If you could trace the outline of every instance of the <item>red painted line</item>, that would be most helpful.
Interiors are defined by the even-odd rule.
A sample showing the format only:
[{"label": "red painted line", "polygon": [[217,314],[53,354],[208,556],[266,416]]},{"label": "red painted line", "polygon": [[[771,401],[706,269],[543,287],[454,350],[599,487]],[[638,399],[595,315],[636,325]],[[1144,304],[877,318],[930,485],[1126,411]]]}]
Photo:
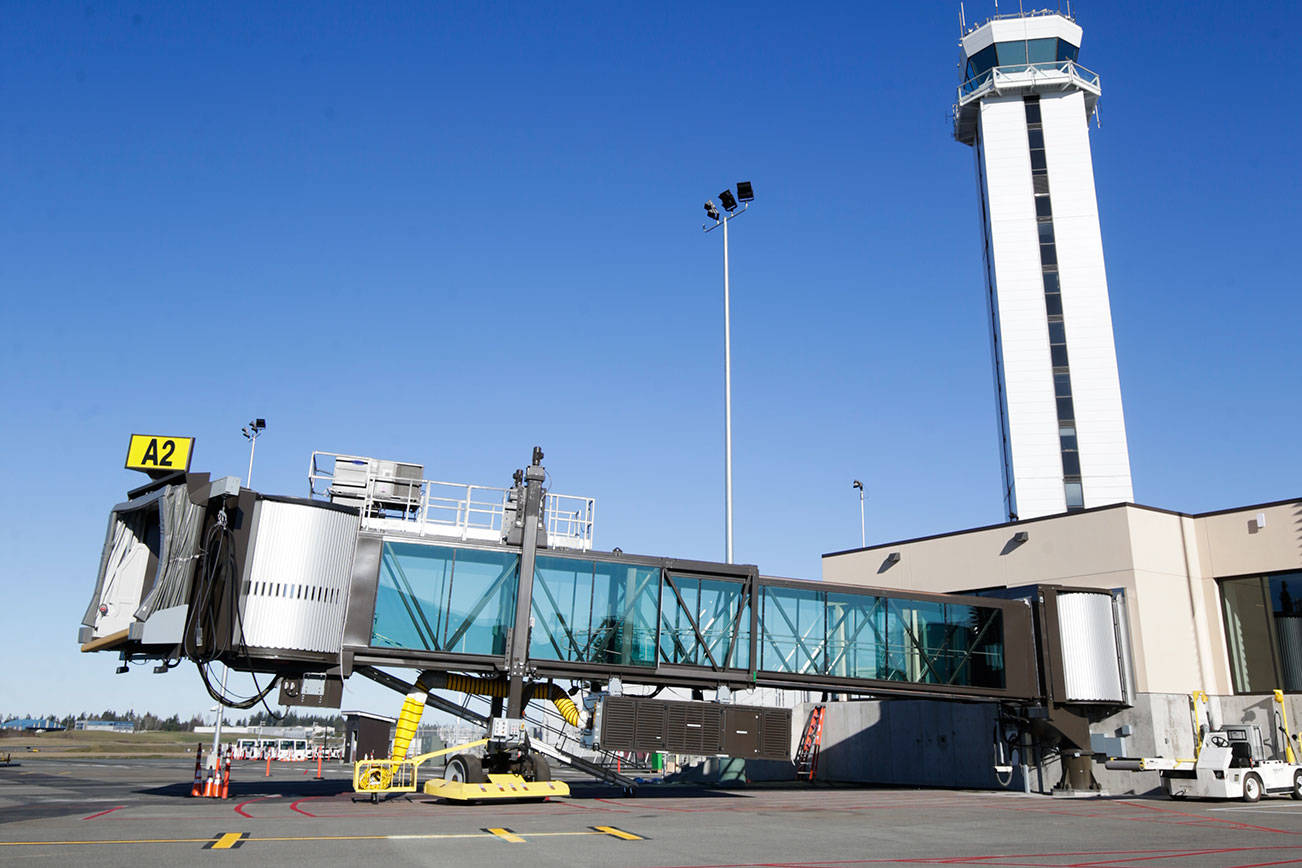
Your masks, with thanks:
[{"label": "red painted line", "polygon": [[1287,864],[1294,864],[1302,862],[1302,859],[1287,860],[1245,864],[1232,867],[1235,868],[1265,868],[1265,866],[1273,866]]},{"label": "red painted line", "polygon": [[84,820],[89,820],[97,818],[126,807],[125,805],[119,805],[82,818]]},{"label": "red painted line", "polygon": [[243,809],[245,806],[255,802],[261,801],[273,797],[269,796],[264,796],[251,799],[249,799],[234,806],[234,811],[243,817],[252,819],[253,817]]},{"label": "red painted line", "polygon": [[309,817],[316,817],[316,815],[299,807],[300,802],[323,797],[306,797],[295,801],[290,806],[292,810]]},{"label": "red painted line", "polygon": [[1201,819],[1235,828],[1289,835],[1297,833],[1268,827],[1209,817],[1205,818],[1196,814],[1132,802],[1121,802],[1118,804],[1124,804],[1145,810],[1155,811],[1172,815],[1197,819]]}]

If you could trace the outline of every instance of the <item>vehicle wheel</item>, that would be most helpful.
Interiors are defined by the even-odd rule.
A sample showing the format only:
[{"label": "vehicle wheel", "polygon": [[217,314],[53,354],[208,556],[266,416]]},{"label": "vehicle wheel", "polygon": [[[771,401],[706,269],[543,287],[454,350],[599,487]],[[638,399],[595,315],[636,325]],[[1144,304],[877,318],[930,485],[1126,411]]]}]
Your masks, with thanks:
[{"label": "vehicle wheel", "polygon": [[483,770],[482,761],[477,757],[467,754],[459,754],[449,761],[444,773],[445,780],[461,783],[483,783],[486,779]]},{"label": "vehicle wheel", "polygon": [[1262,783],[1260,778],[1253,772],[1245,776],[1243,783],[1243,800],[1251,803],[1256,802],[1261,798],[1262,792]]},{"label": "vehicle wheel", "polygon": [[549,765],[545,757],[540,754],[535,752],[530,754],[526,761],[525,767],[526,779],[536,782],[544,782],[552,780],[552,777]]},{"label": "vehicle wheel", "polygon": [[1292,799],[1302,799],[1302,770],[1294,772],[1293,785],[1291,792]]}]

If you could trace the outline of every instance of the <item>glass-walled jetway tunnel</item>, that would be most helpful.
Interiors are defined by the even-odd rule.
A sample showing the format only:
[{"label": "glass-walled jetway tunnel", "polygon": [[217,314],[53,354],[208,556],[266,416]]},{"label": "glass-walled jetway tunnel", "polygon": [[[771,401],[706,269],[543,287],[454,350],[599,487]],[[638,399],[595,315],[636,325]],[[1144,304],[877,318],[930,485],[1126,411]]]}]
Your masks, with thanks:
[{"label": "glass-walled jetway tunnel", "polygon": [[[597,553],[553,553],[537,555],[533,575],[528,664],[538,677],[588,680],[620,677],[627,683],[705,687],[784,687],[860,693],[916,693],[1025,699],[1038,697],[1030,608],[1025,602],[945,595],[912,594],[759,576],[754,567]],[[364,533],[359,538],[348,618],[341,650],[346,670],[360,664],[492,672],[502,669],[515,614],[521,555],[510,547],[460,544],[456,546]]]}]

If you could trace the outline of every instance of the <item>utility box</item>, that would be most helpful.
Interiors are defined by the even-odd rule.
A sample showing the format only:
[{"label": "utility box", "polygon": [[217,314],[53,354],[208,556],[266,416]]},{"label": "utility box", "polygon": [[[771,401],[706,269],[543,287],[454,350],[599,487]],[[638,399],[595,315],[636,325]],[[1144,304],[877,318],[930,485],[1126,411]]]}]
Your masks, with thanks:
[{"label": "utility box", "polygon": [[607,750],[624,750],[653,753],[659,751],[697,756],[724,755],[741,758],[787,760],[791,759],[791,709],[756,706],[740,706],[698,701],[667,701],[624,696],[605,698],[600,707],[600,745]]}]

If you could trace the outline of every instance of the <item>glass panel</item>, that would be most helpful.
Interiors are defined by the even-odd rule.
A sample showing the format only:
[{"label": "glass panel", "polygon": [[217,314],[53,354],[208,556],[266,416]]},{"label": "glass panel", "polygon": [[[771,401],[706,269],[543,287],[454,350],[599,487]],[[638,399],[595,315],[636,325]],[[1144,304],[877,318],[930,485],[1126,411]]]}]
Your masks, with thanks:
[{"label": "glass panel", "polygon": [[1051,353],[1051,364],[1055,367],[1064,367],[1068,366],[1068,360],[1067,349],[1065,345],[1057,344],[1050,347]]},{"label": "glass panel", "polygon": [[1046,266],[1053,265],[1057,266],[1056,249],[1055,245],[1051,243],[1041,244],[1041,255],[1042,265]]},{"label": "glass panel", "polygon": [[1048,324],[1048,332],[1051,345],[1066,343],[1065,330],[1065,324],[1061,321],[1050,321]]},{"label": "glass panel", "polygon": [[1043,275],[1044,288],[1046,293],[1055,293],[1060,292],[1059,278],[1057,271],[1045,271]]},{"label": "glass panel", "polygon": [[1038,98],[1025,98],[1025,113],[1028,124],[1041,124],[1041,113]]},{"label": "glass panel", "polygon": [[1277,642],[1277,650],[1283,677],[1282,689],[1286,691],[1302,691],[1302,573],[1292,573],[1284,575],[1271,577],[1269,583]]},{"label": "glass panel", "polygon": [[1070,374],[1065,372],[1056,372],[1054,375],[1055,394],[1058,398],[1071,396],[1071,389]]},{"label": "glass panel", "polygon": [[994,44],[978,52],[969,59],[968,66],[968,78],[973,78],[989,70],[995,65],[996,55]]},{"label": "glass panel", "polygon": [[1221,590],[1231,668],[1236,693],[1263,692],[1276,688],[1265,595],[1260,577],[1221,582]]},{"label": "glass panel", "polygon": [[827,597],[827,654],[826,674],[838,677],[885,679],[887,649],[885,641],[887,613],[885,598],[867,595],[830,593]]},{"label": "glass panel", "polygon": [[1057,413],[1059,422],[1070,421],[1074,419],[1073,399],[1069,396],[1067,397],[1060,397],[1056,399],[1057,403]]},{"label": "glass panel", "polygon": [[1076,450],[1077,446],[1076,431],[1074,426],[1062,426],[1060,429],[1060,442],[1062,450]]},{"label": "glass panel", "polygon": [[1055,38],[1030,39],[1027,43],[1028,63],[1050,63],[1056,61],[1057,42]]},{"label": "glass panel", "polygon": [[1061,316],[1063,312],[1062,306],[1061,295],[1057,293],[1051,293],[1045,295],[1046,305],[1046,311],[1048,315],[1055,316]]},{"label": "glass panel", "polygon": [[1040,128],[1030,128],[1028,131],[1028,140],[1030,149],[1045,149],[1043,130]]},{"label": "glass panel", "polygon": [[533,658],[572,661],[584,659],[590,645],[593,592],[593,562],[539,556],[536,561],[532,597],[533,623],[530,634],[529,656]]},{"label": "glass panel", "polygon": [[1083,490],[1081,482],[1066,482],[1065,487],[1066,505],[1069,510],[1076,510],[1083,509]]},{"label": "glass panel", "polygon": [[494,655],[505,653],[505,633],[513,622],[518,569],[518,556],[507,552],[489,552],[409,543],[383,542],[371,642],[373,646]]},{"label": "glass panel", "polygon": [[1039,221],[1037,225],[1039,237],[1041,244],[1050,243],[1054,242],[1054,231],[1052,222],[1048,221]]},{"label": "glass panel", "polygon": [[621,665],[655,666],[656,626],[661,580],[661,569],[654,567],[597,562],[595,566],[592,611],[592,632],[586,660]]},{"label": "glass panel", "polygon": [[1064,475],[1080,475],[1080,468],[1079,453],[1075,451],[1064,451],[1062,454],[1062,462]]},{"label": "glass panel", "polygon": [[1039,218],[1050,218],[1052,215],[1051,201],[1048,195],[1035,196],[1036,216]]},{"label": "glass panel", "polygon": [[1075,62],[1078,56],[1079,48],[1062,39],[1059,39],[1057,49],[1058,53],[1057,60],[1069,60]]},{"label": "glass panel", "polygon": [[996,43],[996,49],[999,66],[1026,64],[1026,43],[1022,41]]},{"label": "glass panel", "polygon": [[998,687],[1004,686],[1004,670],[1002,648],[1002,613],[996,609],[927,601],[913,601],[890,599],[888,603],[892,674],[910,682]]},{"label": "glass panel", "polygon": [[772,587],[764,587],[763,592],[763,607],[761,611],[760,668],[770,671],[809,674],[820,674],[827,663],[824,648],[827,609],[826,594],[817,591]]},{"label": "glass panel", "polygon": [[1047,171],[1047,163],[1044,149],[1035,149],[1030,151],[1031,167],[1033,172],[1042,172]]},{"label": "glass panel", "polygon": [[[724,667],[726,659],[728,668],[749,668],[749,608],[744,606],[741,583],[673,574],[672,579],[682,597],[681,603],[667,580],[660,596],[661,629],[660,634],[660,652],[662,660],[672,663]],[[698,639],[692,623],[694,619],[705,644]]]}]

